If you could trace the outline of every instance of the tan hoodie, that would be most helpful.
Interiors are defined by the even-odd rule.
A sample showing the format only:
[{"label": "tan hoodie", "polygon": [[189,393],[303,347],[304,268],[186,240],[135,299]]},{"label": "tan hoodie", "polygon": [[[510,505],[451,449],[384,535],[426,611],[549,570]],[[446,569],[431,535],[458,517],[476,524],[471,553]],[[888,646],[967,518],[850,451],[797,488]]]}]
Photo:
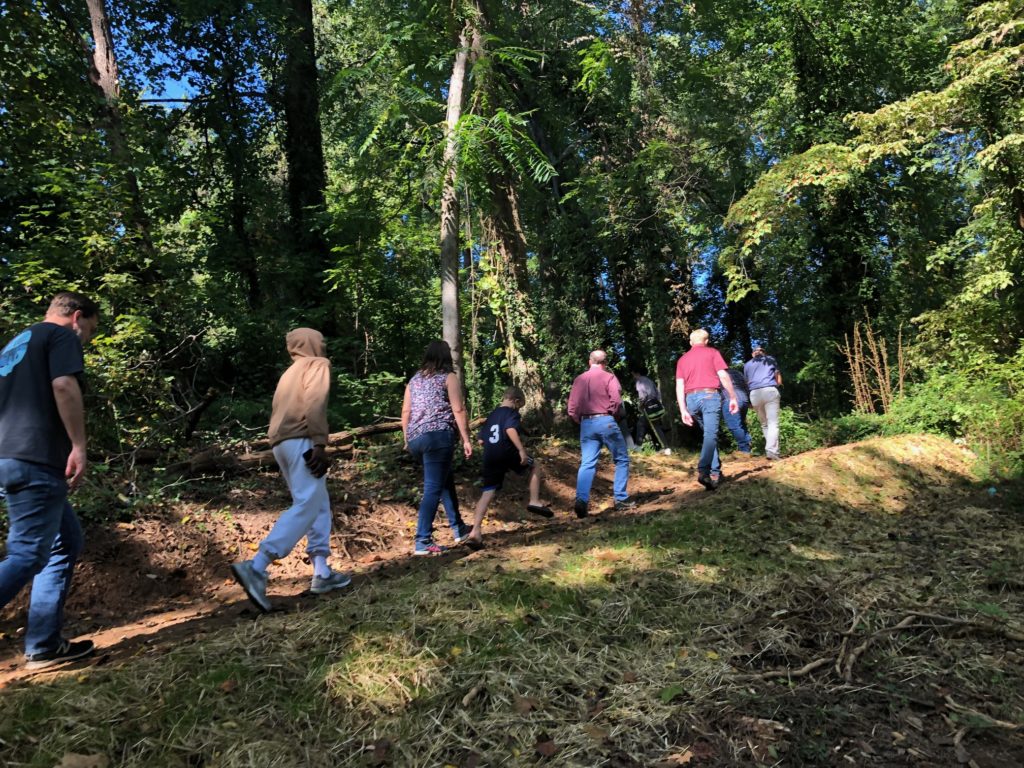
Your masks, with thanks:
[{"label": "tan hoodie", "polygon": [[286,345],[293,362],[280,379],[275,392],[268,435],[272,447],[287,439],[310,437],[315,445],[327,445],[329,431],[326,412],[330,382],[330,362],[325,356],[325,345],[321,332],[308,328],[296,328],[286,335]]}]

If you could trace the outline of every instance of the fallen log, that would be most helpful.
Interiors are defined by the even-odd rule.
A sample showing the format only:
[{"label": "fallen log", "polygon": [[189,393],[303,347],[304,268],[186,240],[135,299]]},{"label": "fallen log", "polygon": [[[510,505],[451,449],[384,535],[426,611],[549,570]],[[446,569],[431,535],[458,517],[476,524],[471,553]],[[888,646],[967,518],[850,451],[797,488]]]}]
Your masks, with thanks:
[{"label": "fallen log", "polygon": [[[267,450],[238,454],[224,452],[219,449],[208,449],[193,456],[187,461],[174,464],[167,468],[169,473],[180,473],[192,476],[204,474],[236,473],[278,466],[272,450]],[[329,458],[348,458],[352,456],[353,447],[350,441],[347,445],[331,446],[327,448],[326,452]]]},{"label": "fallen log", "polygon": [[[239,453],[220,447],[212,447],[199,451],[186,460],[167,466],[167,473],[194,476],[202,474],[237,473],[259,469],[276,467],[277,463],[269,446],[269,441],[265,439],[248,443],[244,452]],[[353,443],[356,438],[401,431],[401,421],[388,421],[334,433],[328,435],[327,455],[332,458],[350,458],[354,449]],[[471,433],[486,420],[478,417],[469,424]]]},{"label": "fallen log", "polygon": [[[178,462],[167,467],[167,473],[192,476],[204,474],[237,473],[266,468],[275,468],[277,464],[267,439],[249,443],[244,453],[233,452],[220,447],[210,447],[197,452],[186,461]],[[358,436],[363,436],[401,430],[401,422],[394,421],[333,433],[328,436],[327,455],[331,458],[347,458],[352,455],[354,439]]]}]

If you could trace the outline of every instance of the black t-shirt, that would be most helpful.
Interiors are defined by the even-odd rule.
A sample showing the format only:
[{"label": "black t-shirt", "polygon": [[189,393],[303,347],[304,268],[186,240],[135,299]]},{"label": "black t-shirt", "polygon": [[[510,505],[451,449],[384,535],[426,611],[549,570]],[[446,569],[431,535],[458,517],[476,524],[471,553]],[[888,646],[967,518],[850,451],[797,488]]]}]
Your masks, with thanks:
[{"label": "black t-shirt", "polygon": [[75,375],[83,385],[84,362],[81,341],[70,329],[51,323],[37,323],[13,338],[0,352],[0,457],[24,460],[48,466],[63,473],[72,446],[58,410],[51,381],[62,376]]},{"label": "black t-shirt", "polygon": [[503,458],[509,456],[518,456],[518,450],[506,434],[508,429],[520,430],[520,413],[513,408],[505,406],[498,406],[490,415],[478,434],[484,445],[485,460],[489,458]]}]

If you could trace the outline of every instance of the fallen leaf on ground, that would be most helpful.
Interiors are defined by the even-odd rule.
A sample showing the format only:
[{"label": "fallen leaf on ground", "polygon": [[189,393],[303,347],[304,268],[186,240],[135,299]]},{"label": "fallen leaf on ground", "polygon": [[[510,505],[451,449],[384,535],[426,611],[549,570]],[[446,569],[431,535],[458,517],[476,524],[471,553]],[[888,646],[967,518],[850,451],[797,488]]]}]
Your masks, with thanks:
[{"label": "fallen leaf on ground", "polygon": [[656,763],[654,768],[674,768],[678,766],[689,764],[694,759],[694,753],[688,749],[685,751],[671,755]]},{"label": "fallen leaf on ground", "polygon": [[218,686],[221,691],[225,693],[231,693],[237,689],[238,685],[236,681],[232,679],[227,679]]},{"label": "fallen leaf on ground", "polygon": [[75,753],[65,753],[62,758],[55,768],[107,768],[109,765],[109,760],[107,756],[102,754],[92,755],[87,755]]},{"label": "fallen leaf on ground", "polygon": [[528,697],[516,696],[513,703],[514,709],[520,714],[527,714],[540,706],[540,702],[536,698]]},{"label": "fallen leaf on ground", "polygon": [[599,726],[592,724],[586,724],[583,728],[584,732],[592,739],[598,742],[602,742],[607,739],[610,734],[610,730],[608,728]]},{"label": "fallen leaf on ground", "polygon": [[671,685],[662,689],[659,693],[659,697],[664,704],[667,704],[680,697],[685,694],[685,689],[680,685]]},{"label": "fallen leaf on ground", "polygon": [[635,683],[638,679],[638,674],[634,671],[627,671],[623,673],[622,680],[623,683]]},{"label": "fallen leaf on ground", "polygon": [[546,734],[541,734],[538,739],[535,745],[535,749],[537,753],[544,757],[549,758],[553,757],[558,752],[559,748]]}]

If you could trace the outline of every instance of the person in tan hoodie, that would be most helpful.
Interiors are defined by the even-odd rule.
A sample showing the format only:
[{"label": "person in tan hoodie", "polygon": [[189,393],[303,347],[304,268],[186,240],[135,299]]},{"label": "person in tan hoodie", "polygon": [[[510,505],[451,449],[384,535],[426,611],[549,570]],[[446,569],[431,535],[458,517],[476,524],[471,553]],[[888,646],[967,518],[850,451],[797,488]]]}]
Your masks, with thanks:
[{"label": "person in tan hoodie", "polygon": [[319,594],[348,586],[352,580],[348,574],[332,571],[328,565],[332,517],[326,479],[329,462],[325,452],[329,433],[326,413],[330,381],[330,363],[326,356],[322,333],[309,328],[296,328],[286,335],[286,345],[293,362],[280,379],[275,392],[268,435],[275,458],[291,493],[293,503],[278,519],[253,559],[233,564],[230,570],[251,601],[264,613],[272,609],[266,594],[267,569],[271,562],[286,557],[304,535],[307,540],[307,551],[314,568],[310,591]]}]

